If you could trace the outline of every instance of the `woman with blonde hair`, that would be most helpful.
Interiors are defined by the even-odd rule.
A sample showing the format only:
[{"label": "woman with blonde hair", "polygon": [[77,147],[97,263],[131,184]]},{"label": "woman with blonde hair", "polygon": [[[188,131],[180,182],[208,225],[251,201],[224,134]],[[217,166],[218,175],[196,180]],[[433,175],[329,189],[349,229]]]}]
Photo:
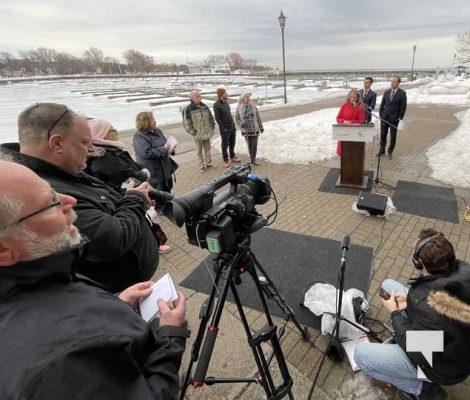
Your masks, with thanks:
[{"label": "woman with blonde hair", "polygon": [[240,129],[242,134],[245,138],[248,147],[248,151],[250,158],[251,165],[259,165],[256,158],[257,150],[258,136],[265,131],[256,105],[251,102],[251,93],[246,92],[241,94],[237,108],[236,115],[236,122]]},{"label": "woman with blonde hair", "polygon": [[[342,124],[342,123],[351,124],[360,124],[364,123],[365,119],[365,109],[363,104],[362,99],[357,89],[351,89],[348,94],[336,118],[337,123]],[[338,141],[336,153],[341,157],[341,143],[342,142]]]},{"label": "woman with blonde hair", "polygon": [[160,129],[156,127],[156,121],[152,112],[139,112],[136,117],[136,131],[133,138],[133,143],[136,159],[138,163],[149,170],[151,176],[149,181],[152,187],[156,189],[171,192],[173,185],[173,180],[172,175],[176,169],[177,165],[169,156],[174,152],[163,133]]}]

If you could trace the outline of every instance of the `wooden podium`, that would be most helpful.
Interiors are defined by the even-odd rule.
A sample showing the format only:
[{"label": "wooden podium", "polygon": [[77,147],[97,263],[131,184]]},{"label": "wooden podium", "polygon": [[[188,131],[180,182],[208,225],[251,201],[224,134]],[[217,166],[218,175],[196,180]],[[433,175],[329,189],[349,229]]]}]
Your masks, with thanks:
[{"label": "wooden podium", "polygon": [[366,189],[368,177],[364,175],[365,155],[365,142],[372,142],[375,134],[375,126],[372,124],[358,125],[360,124],[334,124],[332,127],[333,135],[333,139],[337,140],[342,142],[340,173],[336,186],[343,187],[361,188]]}]

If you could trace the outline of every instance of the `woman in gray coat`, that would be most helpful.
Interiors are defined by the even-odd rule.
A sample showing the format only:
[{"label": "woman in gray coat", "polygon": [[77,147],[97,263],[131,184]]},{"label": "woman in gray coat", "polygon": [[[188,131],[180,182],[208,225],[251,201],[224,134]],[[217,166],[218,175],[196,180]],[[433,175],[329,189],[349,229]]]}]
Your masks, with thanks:
[{"label": "woman in gray coat", "polygon": [[256,161],[258,137],[260,133],[264,132],[263,124],[259,115],[256,105],[251,102],[251,93],[244,92],[240,97],[236,113],[236,122],[241,130],[242,136],[244,136],[248,147],[248,152],[250,156],[251,164],[256,165],[260,164]]},{"label": "woman in gray coat", "polygon": [[170,158],[171,150],[170,145],[163,133],[160,129],[156,127],[156,121],[152,112],[139,112],[136,117],[136,131],[133,138],[133,144],[135,153],[136,161],[145,168],[149,170],[151,176],[149,181],[152,187],[156,189],[171,192],[173,185],[173,180],[172,175],[177,164]]}]

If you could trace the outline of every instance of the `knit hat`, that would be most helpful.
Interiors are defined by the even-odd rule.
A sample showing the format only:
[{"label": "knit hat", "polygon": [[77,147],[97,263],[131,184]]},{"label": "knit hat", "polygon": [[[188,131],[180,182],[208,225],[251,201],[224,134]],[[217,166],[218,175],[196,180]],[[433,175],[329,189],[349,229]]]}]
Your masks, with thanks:
[{"label": "knit hat", "polygon": [[107,140],[105,138],[109,131],[116,129],[110,124],[112,123],[102,119],[91,119],[87,121],[90,127],[91,134],[92,138],[92,143],[98,145],[108,145],[116,147],[124,148],[125,144],[119,141]]},{"label": "knit hat", "polygon": [[222,97],[226,92],[227,91],[223,88],[218,88],[216,94],[217,92],[217,97],[219,98],[223,98]]}]

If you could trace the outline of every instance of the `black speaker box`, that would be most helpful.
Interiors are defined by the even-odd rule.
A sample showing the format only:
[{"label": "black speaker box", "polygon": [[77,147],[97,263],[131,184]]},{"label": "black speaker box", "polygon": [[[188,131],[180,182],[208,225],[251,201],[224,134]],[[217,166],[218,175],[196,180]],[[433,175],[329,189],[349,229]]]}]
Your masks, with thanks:
[{"label": "black speaker box", "polygon": [[384,215],[387,201],[388,197],[384,195],[367,192],[360,192],[356,205],[358,209],[368,211],[372,215]]}]

